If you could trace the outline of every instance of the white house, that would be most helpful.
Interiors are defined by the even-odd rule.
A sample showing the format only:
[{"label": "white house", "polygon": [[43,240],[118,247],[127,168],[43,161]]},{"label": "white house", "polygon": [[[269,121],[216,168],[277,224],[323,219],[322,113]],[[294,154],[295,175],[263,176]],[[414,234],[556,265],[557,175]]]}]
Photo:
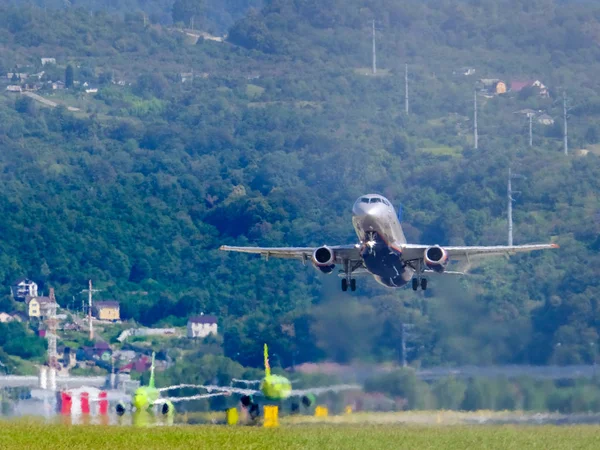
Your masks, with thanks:
[{"label": "white house", "polygon": [[41,61],[42,65],[51,64],[56,64],[56,59],[54,58],[41,58]]},{"label": "white house", "polygon": [[538,123],[543,124],[541,125],[549,126],[554,124],[554,119],[550,116],[546,114],[542,114],[542,115],[538,117]]},{"label": "white house", "polygon": [[217,335],[218,328],[217,323],[217,319],[215,316],[202,314],[201,316],[192,317],[188,320],[187,327],[187,334],[188,338],[204,338],[210,334]]},{"label": "white house", "polygon": [[11,292],[15,300],[20,301],[25,301],[26,297],[38,297],[38,285],[34,282],[25,277],[16,280],[12,283],[11,288]]}]

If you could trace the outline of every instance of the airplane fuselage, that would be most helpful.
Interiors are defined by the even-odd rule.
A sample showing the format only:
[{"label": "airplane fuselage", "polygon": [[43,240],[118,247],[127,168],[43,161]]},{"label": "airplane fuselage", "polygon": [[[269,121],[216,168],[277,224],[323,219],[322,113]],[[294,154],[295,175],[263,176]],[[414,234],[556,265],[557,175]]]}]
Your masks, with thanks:
[{"label": "airplane fuselage", "polygon": [[381,195],[370,194],[359,197],[353,207],[352,223],[361,245],[361,256],[367,269],[379,283],[389,287],[400,287],[408,283],[413,278],[414,270],[402,260],[402,253],[401,246],[407,242],[395,210],[391,203]]},{"label": "airplane fuselage", "polygon": [[285,399],[289,397],[291,393],[291,382],[285,377],[277,375],[268,375],[263,378],[260,385],[260,390],[267,399],[274,400],[281,400]]}]

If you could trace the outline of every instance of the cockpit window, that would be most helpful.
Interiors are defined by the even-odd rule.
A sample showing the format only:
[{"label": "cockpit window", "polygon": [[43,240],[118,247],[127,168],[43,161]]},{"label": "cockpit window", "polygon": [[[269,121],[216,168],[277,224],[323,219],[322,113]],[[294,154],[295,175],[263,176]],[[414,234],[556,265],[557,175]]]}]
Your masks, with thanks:
[{"label": "cockpit window", "polygon": [[362,197],[360,200],[360,202],[365,203],[369,203],[369,199],[365,197]]},{"label": "cockpit window", "polygon": [[371,198],[370,201],[370,203],[373,203],[379,202],[383,201],[379,198]]},{"label": "cockpit window", "polygon": [[384,199],[383,202],[385,205],[390,206],[389,202],[388,201]]}]

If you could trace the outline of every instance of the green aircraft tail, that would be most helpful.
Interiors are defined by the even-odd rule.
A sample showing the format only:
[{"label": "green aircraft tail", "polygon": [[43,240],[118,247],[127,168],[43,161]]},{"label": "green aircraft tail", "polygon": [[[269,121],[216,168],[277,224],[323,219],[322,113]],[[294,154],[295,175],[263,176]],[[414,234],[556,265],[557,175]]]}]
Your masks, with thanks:
[{"label": "green aircraft tail", "polygon": [[268,347],[266,343],[264,345],[264,360],[265,370],[265,374],[267,377],[271,375],[271,371],[269,362],[268,351]]},{"label": "green aircraft tail", "polygon": [[151,373],[149,383],[149,387],[151,388],[155,388],[155,352],[153,352],[152,355],[151,369]]}]

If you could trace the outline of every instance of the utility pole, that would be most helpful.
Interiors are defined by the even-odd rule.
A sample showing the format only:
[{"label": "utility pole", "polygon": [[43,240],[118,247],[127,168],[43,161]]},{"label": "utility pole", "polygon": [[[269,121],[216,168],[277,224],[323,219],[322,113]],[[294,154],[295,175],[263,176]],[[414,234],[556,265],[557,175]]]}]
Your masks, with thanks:
[{"label": "utility pole", "polygon": [[512,208],[512,204],[515,200],[512,194],[520,194],[520,191],[512,191],[512,178],[524,178],[522,175],[514,174],[513,175],[510,166],[508,170],[507,193],[507,210],[508,232],[508,245],[511,246],[513,245],[513,227]]},{"label": "utility pole", "polygon": [[376,43],[375,36],[376,38],[375,31],[375,21],[373,18],[372,23],[372,70],[373,74],[376,74],[377,69],[376,68]]},{"label": "utility pole", "polygon": [[529,122],[529,147],[532,147],[533,145],[533,135],[532,131],[533,131],[532,125],[533,123],[532,118],[533,120],[533,114],[529,113],[531,114],[528,114]]},{"label": "utility pole", "polygon": [[408,116],[409,112],[409,98],[408,79],[408,65],[409,64],[405,63],[405,112]]},{"label": "utility pole", "polygon": [[508,173],[507,198],[508,204],[507,208],[508,224],[508,245],[511,246],[513,245],[513,231],[512,210],[512,202],[514,201],[512,195],[512,185],[511,180],[512,178],[511,169],[509,166]]},{"label": "utility pole", "polygon": [[408,335],[407,331],[413,328],[414,324],[402,323],[401,334],[401,339],[402,363],[402,367],[406,367],[407,365],[406,355],[407,351],[406,345],[407,335]]},{"label": "utility pole", "polygon": [[477,93],[475,89],[474,94],[474,147],[477,151],[478,147],[478,131],[477,110]]},{"label": "utility pole", "polygon": [[94,339],[93,325],[92,314],[92,293],[94,292],[98,292],[101,290],[93,289],[91,280],[89,280],[89,285],[88,289],[85,289],[80,292],[84,293],[82,292],[88,292],[88,310],[89,332],[89,339],[92,340]]},{"label": "utility pole", "polygon": [[568,137],[567,118],[567,106],[566,95],[566,91],[563,91],[563,108],[564,130],[564,154],[568,156]]}]

